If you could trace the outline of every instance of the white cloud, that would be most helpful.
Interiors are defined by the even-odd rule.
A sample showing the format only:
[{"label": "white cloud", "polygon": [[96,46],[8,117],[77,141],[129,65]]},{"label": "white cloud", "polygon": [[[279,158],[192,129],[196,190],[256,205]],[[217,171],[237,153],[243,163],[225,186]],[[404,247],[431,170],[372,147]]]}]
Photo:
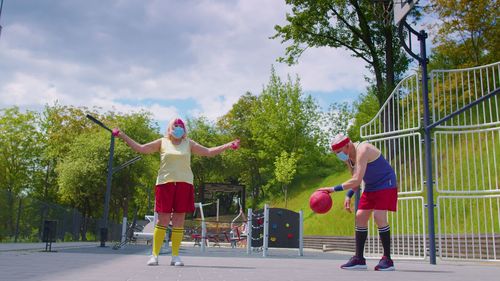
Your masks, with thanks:
[{"label": "white cloud", "polygon": [[[28,15],[20,6],[12,6],[10,12],[12,21],[3,21],[4,29],[0,44],[0,106],[20,105],[34,108],[57,101],[62,104],[91,107],[99,106],[106,110],[113,109],[124,112],[145,109],[150,110],[158,120],[165,121],[176,115],[203,115],[213,119],[226,113],[242,94],[248,91],[258,95],[269,79],[271,66],[273,63],[278,74],[284,78],[288,73],[294,78],[298,73],[304,91],[330,93],[336,91],[351,90],[362,91],[366,84],[363,77],[367,72],[362,61],[351,57],[347,51],[328,48],[308,49],[303,55],[298,65],[290,67],[276,62],[276,58],[284,54],[285,47],[277,40],[268,39],[274,34],[274,25],[284,23],[286,9],[284,1],[254,0],[226,1],[167,1],[159,0],[143,2],[121,0],[110,2],[96,1],[99,5],[88,3],[57,1],[38,7],[44,9]],[[85,10],[78,6],[85,4]]]}]

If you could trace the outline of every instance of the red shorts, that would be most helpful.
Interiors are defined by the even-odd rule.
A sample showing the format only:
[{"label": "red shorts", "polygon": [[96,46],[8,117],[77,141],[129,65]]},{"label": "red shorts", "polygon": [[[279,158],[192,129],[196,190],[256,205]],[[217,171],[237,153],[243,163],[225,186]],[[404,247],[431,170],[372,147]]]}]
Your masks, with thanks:
[{"label": "red shorts", "polygon": [[358,209],[367,210],[384,210],[396,212],[397,208],[398,196],[398,188],[392,188],[388,189],[385,189],[377,191],[367,192],[365,191],[363,192],[359,202]]},{"label": "red shorts", "polygon": [[189,213],[194,212],[194,189],[193,185],[185,182],[170,182],[165,184],[155,185],[155,211],[161,213]]}]

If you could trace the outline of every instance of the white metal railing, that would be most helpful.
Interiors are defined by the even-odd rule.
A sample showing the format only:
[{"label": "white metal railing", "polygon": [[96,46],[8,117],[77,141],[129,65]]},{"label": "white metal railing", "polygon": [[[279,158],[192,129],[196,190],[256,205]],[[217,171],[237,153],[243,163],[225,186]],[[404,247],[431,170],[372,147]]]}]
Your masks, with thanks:
[{"label": "white metal railing", "polygon": [[[437,203],[439,238],[438,255],[445,259],[490,260],[500,260],[496,251],[500,251],[500,212],[499,208],[500,176],[500,104],[498,94],[486,99],[483,98],[500,88],[500,61],[489,65],[459,70],[435,70],[431,72],[429,100],[432,117],[431,124],[456,112],[468,104],[482,100],[472,107],[458,114],[434,128],[432,158],[434,182],[437,193]],[[392,254],[399,257],[426,258],[425,222],[427,218],[422,197],[402,197],[406,195],[418,196],[423,193],[424,180],[422,136],[417,131],[422,130],[421,117],[421,96],[418,75],[414,74],[402,80],[374,118],[360,128],[360,136],[379,148],[395,170],[398,180],[399,191],[398,212],[389,214],[392,237]],[[371,220],[366,251],[368,256],[381,256],[382,250],[375,224]],[[416,248],[409,250],[413,238],[423,238],[417,241]],[[420,234],[411,229],[416,224]],[[416,213],[421,214],[417,219]],[[449,196],[442,196],[448,192]]]},{"label": "white metal railing", "polygon": [[436,188],[439,192],[454,193],[480,193],[500,191],[500,153],[500,127],[465,131],[438,131],[434,133],[434,160],[435,182]]},{"label": "white metal railing", "polygon": [[500,259],[498,250],[500,241],[500,195],[482,195],[474,196],[468,195],[466,196],[438,196],[438,210],[437,215],[438,219],[439,255],[442,259],[492,260],[496,260]]},{"label": "white metal railing", "polygon": [[[433,122],[437,121],[451,113],[499,88],[500,86],[500,62],[478,67],[464,69],[450,70],[434,70],[430,73],[431,81],[431,90],[430,95],[432,110]],[[484,101],[438,126],[438,128],[472,128],[500,124],[499,100],[498,95]]]},{"label": "white metal railing", "polygon": [[423,157],[422,140],[421,133],[409,133],[411,134],[400,135],[370,140],[368,141],[379,149],[384,157],[391,165],[395,171],[399,189],[398,194],[415,194],[423,192],[424,180]]},{"label": "white metal railing", "polygon": [[385,136],[397,133],[411,132],[419,129],[421,116],[420,103],[421,98],[420,89],[420,83],[418,78],[418,74],[413,74],[403,79],[395,88],[387,100],[373,119],[369,122],[360,128],[360,133],[362,138],[369,138]]},{"label": "white metal railing", "polygon": [[[391,256],[399,258],[424,259],[427,255],[426,248],[427,242],[424,199],[422,196],[398,198],[398,212],[388,212],[388,221],[391,228]],[[365,255],[368,257],[379,257],[383,255],[383,250],[378,233],[378,228],[373,219],[369,222],[369,234],[365,248]]]}]

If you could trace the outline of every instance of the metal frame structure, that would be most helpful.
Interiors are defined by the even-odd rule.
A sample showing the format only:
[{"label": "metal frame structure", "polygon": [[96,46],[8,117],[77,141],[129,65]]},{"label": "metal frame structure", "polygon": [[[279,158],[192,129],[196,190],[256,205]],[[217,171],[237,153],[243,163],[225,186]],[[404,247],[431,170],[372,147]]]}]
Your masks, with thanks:
[{"label": "metal frame structure", "polygon": [[[409,82],[418,79],[418,74],[407,77],[400,82],[377,114],[371,121],[360,128],[360,135],[380,148],[384,155],[395,168],[399,183],[403,188],[399,195],[418,194],[419,190],[405,188],[407,174],[400,166],[408,166],[417,161],[425,161],[425,179],[421,183],[425,183],[427,204],[423,204],[423,197],[412,198],[422,201],[423,206],[427,208],[428,250],[424,251],[424,258],[428,253],[431,264],[436,264],[435,209],[438,208],[438,221],[440,245],[439,252],[442,258],[448,258],[448,249],[442,248],[449,244],[442,242],[450,236],[455,237],[452,244],[459,240],[461,234],[456,227],[450,230],[442,217],[452,211],[440,205],[444,202],[479,198],[486,200],[498,199],[498,194],[488,195],[500,191],[499,183],[499,166],[497,162],[497,155],[500,150],[500,109],[498,99],[500,88],[500,62],[479,67],[457,70],[433,70],[429,76],[427,68],[428,61],[426,50],[427,33],[422,29],[419,33],[407,23],[405,15],[398,23],[398,32],[404,50],[420,64],[420,89]],[[466,254],[451,252],[451,258],[473,258],[498,260],[495,250],[496,238],[500,239],[500,206],[490,203],[488,208],[483,211],[492,214],[487,218],[476,218],[478,224],[490,223],[489,229],[467,238],[465,242]],[[475,239],[482,242],[481,235],[494,238],[491,242],[494,255],[471,255],[467,246],[467,239]],[[423,156],[420,149],[412,154],[417,157],[408,159],[406,153],[411,150],[406,144],[400,145],[403,135],[413,133],[423,132]],[[412,123],[414,116],[412,110],[405,110],[409,103],[404,101],[414,95],[417,101],[422,101],[422,108],[419,103],[414,109],[418,120]],[[462,156],[470,157],[472,151],[478,155],[478,159],[473,159],[474,171],[480,168],[482,175],[470,175],[469,161]],[[400,244],[401,227],[396,219],[392,241]],[[378,242],[368,239],[368,252],[379,253]],[[437,195],[438,206],[434,202],[434,183],[438,193],[449,193],[461,195]],[[419,54],[412,51],[412,41],[415,37],[419,43]],[[403,256],[422,257],[420,252],[403,252]],[[407,201],[410,197],[399,197],[398,210],[403,201]],[[423,125],[420,124],[420,110],[423,110]],[[455,147],[456,143],[460,145],[465,138],[465,147]],[[429,81],[433,91],[429,94]],[[408,177],[418,177],[415,172]],[[402,254],[393,249],[394,255]],[[490,252],[490,245],[486,245],[486,249]],[[421,168],[419,172],[423,173],[423,162]],[[461,215],[457,212],[454,219]],[[408,34],[408,45],[405,40]],[[425,223],[425,215],[421,218]],[[460,153],[454,153],[456,148]],[[446,184],[441,178],[446,178]],[[391,216],[398,217],[399,213]]]},{"label": "metal frame structure", "polygon": [[104,208],[103,218],[103,222],[100,229],[100,247],[106,247],[105,243],[108,237],[108,224],[109,208],[109,204],[111,193],[112,175],[116,172],[132,164],[141,159],[140,155],[132,159],[113,169],[114,150],[115,142],[115,137],[112,130],[94,117],[88,114],[85,116],[90,120],[104,129],[110,133],[110,143],[108,164],[107,173],[106,188]]},{"label": "metal frame structure", "polygon": [[[433,265],[437,254],[441,259],[500,260],[497,247],[500,243],[500,166],[497,162],[500,154],[500,106],[498,95],[500,87],[500,62],[488,65],[460,70],[434,70],[431,74],[430,84],[432,89],[430,98],[416,111],[433,109],[426,126],[408,126],[411,122],[403,123],[403,120],[411,120],[412,116],[421,116],[414,112],[403,109],[410,99],[425,100],[424,94],[407,79],[414,80],[416,76],[411,75],[401,81],[375,117],[360,128],[361,136],[379,148],[394,168],[398,177],[399,194],[398,213],[388,215],[393,233],[392,239],[394,256],[401,258],[424,258],[428,255]],[[379,255],[381,251],[378,239],[374,234],[367,241],[367,254]],[[439,230],[439,247],[432,250],[432,246],[435,242],[434,210],[437,209],[437,226]],[[416,229],[401,217],[400,211],[417,225]],[[428,204],[424,204],[423,187],[425,183]],[[428,209],[427,215],[415,216],[421,209]],[[372,221],[368,233],[376,233],[376,227]],[[430,135],[427,142],[423,142],[422,130]],[[422,230],[427,216],[428,234]],[[434,197],[435,191],[438,204],[434,205],[429,197]],[[426,178],[423,174],[424,160],[427,170]],[[429,247],[421,243],[429,237]],[[388,107],[392,109],[392,116],[383,116],[389,112]],[[384,122],[394,122],[391,126],[383,126]]]}]

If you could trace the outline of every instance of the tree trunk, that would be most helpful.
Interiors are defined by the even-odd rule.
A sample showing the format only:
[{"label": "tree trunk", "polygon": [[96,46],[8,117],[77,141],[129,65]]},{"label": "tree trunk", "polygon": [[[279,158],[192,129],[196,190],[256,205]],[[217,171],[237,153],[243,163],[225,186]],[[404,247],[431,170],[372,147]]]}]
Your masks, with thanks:
[{"label": "tree trunk", "polygon": [[7,209],[8,216],[7,217],[8,221],[7,223],[8,227],[10,230],[10,234],[11,236],[14,232],[14,203],[13,192],[8,188],[7,190],[8,198],[7,202],[9,207]]},{"label": "tree trunk", "polygon": [[127,191],[123,200],[124,200],[123,205],[123,217],[125,217],[129,218],[128,214],[129,208],[129,202],[128,197],[129,199],[128,192],[128,187],[126,183],[126,189]]}]

